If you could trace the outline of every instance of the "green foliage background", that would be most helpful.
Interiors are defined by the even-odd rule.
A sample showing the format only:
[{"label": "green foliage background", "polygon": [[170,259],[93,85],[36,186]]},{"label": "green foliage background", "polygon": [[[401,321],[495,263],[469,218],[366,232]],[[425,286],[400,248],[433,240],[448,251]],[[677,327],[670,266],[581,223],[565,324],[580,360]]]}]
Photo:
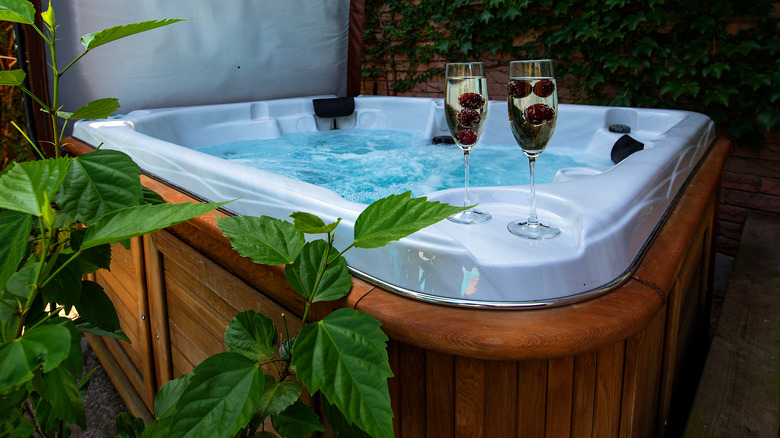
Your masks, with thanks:
[{"label": "green foliage background", "polygon": [[556,73],[574,102],[589,104],[690,109],[705,113],[737,140],[754,144],[762,138],[762,131],[780,125],[780,22],[774,3],[769,0],[713,0],[705,2],[698,0],[548,0],[534,1],[476,0],[367,0],[363,78],[390,78],[393,91],[404,92],[441,74],[445,61],[484,60],[489,68],[493,60],[550,57],[556,59]]}]

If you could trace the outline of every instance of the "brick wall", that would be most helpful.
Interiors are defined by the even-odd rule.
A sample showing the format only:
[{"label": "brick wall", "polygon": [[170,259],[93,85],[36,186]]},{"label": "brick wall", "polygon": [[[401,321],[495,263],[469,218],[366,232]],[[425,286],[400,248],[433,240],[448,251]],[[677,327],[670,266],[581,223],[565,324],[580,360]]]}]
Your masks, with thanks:
[{"label": "brick wall", "polygon": [[[716,252],[735,257],[747,213],[752,210],[780,213],[780,127],[766,134],[766,138],[759,148],[741,145],[735,145],[725,166],[723,177],[723,185]],[[490,60],[486,62],[489,87],[488,92],[490,100],[505,100],[508,75],[508,60]],[[444,82],[442,77],[419,85],[413,89],[396,95],[423,97],[444,97]],[[394,95],[384,80],[364,79],[362,86],[362,94]],[[563,93],[560,97],[561,102],[566,103],[572,100]],[[560,91],[565,89],[565,83],[561,83]],[[434,68],[429,64],[426,69]]]}]

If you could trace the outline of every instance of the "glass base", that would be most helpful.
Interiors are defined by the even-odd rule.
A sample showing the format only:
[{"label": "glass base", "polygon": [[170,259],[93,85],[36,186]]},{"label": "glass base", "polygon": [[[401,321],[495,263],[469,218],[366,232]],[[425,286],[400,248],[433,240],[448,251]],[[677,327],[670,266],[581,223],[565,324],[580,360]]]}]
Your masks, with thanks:
[{"label": "glass base", "polygon": [[455,214],[447,218],[449,221],[460,224],[476,224],[488,222],[491,218],[490,213],[486,211],[478,209],[470,209]]},{"label": "glass base", "polygon": [[514,221],[506,225],[509,232],[517,236],[524,238],[536,240],[547,239],[555,237],[560,234],[560,230],[556,226],[541,224],[543,223],[529,224],[528,222]]}]

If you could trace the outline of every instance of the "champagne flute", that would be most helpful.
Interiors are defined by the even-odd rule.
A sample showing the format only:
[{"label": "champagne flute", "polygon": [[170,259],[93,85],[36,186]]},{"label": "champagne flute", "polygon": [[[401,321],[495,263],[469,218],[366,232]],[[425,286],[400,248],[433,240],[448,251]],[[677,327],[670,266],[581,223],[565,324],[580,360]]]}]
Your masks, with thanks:
[{"label": "champagne flute", "polygon": [[[469,198],[469,159],[471,150],[475,147],[485,127],[488,108],[487,82],[483,62],[470,62],[468,63],[450,63],[446,65],[445,117],[451,134],[456,144],[460,147],[464,154],[465,182],[464,206],[472,205]],[[487,222],[491,219],[490,213],[481,209],[473,208],[458,213],[447,218],[453,222],[463,224],[475,224]]]},{"label": "champagne flute", "polygon": [[512,234],[529,239],[544,239],[556,237],[561,231],[553,225],[541,223],[537,218],[534,179],[534,168],[537,157],[544,151],[555,129],[557,117],[557,84],[554,76],[552,59],[516,61],[510,63],[508,94],[508,104],[509,116],[512,132],[518,144],[528,158],[530,167],[530,212],[527,221],[516,220],[509,223],[507,227]]}]

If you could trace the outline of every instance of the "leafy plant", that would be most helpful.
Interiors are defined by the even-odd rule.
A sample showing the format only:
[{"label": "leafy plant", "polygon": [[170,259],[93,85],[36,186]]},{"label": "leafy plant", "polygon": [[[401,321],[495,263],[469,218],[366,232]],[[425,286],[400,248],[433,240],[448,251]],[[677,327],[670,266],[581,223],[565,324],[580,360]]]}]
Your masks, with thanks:
[{"label": "leafy plant", "polygon": [[[317,414],[300,400],[304,385],[310,394],[320,393],[325,414],[335,431],[345,437],[357,436],[394,437],[387,380],[391,375],[386,348],[387,336],[380,330],[380,322],[364,312],[342,307],[316,322],[307,321],[313,303],[337,300],[347,295],[353,285],[343,254],[352,247],[377,248],[402,238],[468,207],[457,207],[412,197],[409,192],[378,200],[367,207],[356,219],[353,242],[341,251],[336,249],[334,232],[341,220],[328,224],[315,215],[299,212],[292,214],[293,223],[265,216],[219,218],[218,225],[239,253],[257,263],[272,265],[285,264],[285,277],[292,288],[303,298],[304,304],[301,330],[297,337],[289,337],[287,328],[280,344],[277,328],[269,317],[253,311],[240,312],[227,327],[225,341],[227,351],[207,358],[190,373],[164,385],[155,398],[155,422],[144,428],[141,420],[124,416],[117,427],[125,436],[209,436],[276,436],[262,429],[268,417],[276,432],[286,437],[301,437],[324,429]],[[305,234],[324,234],[326,238],[306,242]]]},{"label": "leafy plant", "polygon": [[769,130],[780,125],[780,32],[775,4],[769,0],[746,0],[738,5],[729,0],[702,2],[696,0],[635,2],[624,0],[552,0],[512,2],[500,0],[473,1],[469,0],[367,0],[363,75],[367,78],[386,78],[391,83],[389,93],[401,93],[442,74],[442,62],[481,58],[489,68],[504,68],[511,59],[549,57],[556,59],[556,75],[570,100],[590,104],[687,109],[706,113],[738,140],[754,143],[762,137],[762,130]]},{"label": "leafy plant", "polygon": [[[85,393],[91,373],[82,378],[81,332],[126,339],[112,303],[100,285],[82,278],[86,274],[109,268],[112,245],[119,242],[129,247],[129,239],[182,222],[210,211],[225,203],[171,205],[141,186],[139,168],[128,156],[118,151],[98,150],[73,158],[60,156],[61,132],[57,129],[59,116],[66,121],[81,118],[101,118],[112,114],[119,107],[115,99],[103,99],[88,104],[72,113],[64,112],[57,104],[58,78],[83,55],[94,48],[111,41],[178,21],[172,20],[147,22],[113,28],[83,37],[85,52],[62,70],[57,69],[55,42],[55,17],[51,5],[42,15],[47,31],[43,32],[34,25],[34,7],[26,0],[2,0],[0,4],[0,19],[31,25],[51,49],[54,80],[54,103],[50,106],[21,86],[25,74],[19,70],[0,72],[0,84],[17,86],[37,100],[51,117],[55,135],[53,142],[56,157],[12,164],[0,176],[0,365],[0,436],[68,436],[70,422],[86,428],[85,410],[81,398]],[[75,320],[66,317],[74,308],[79,315]]]}]

